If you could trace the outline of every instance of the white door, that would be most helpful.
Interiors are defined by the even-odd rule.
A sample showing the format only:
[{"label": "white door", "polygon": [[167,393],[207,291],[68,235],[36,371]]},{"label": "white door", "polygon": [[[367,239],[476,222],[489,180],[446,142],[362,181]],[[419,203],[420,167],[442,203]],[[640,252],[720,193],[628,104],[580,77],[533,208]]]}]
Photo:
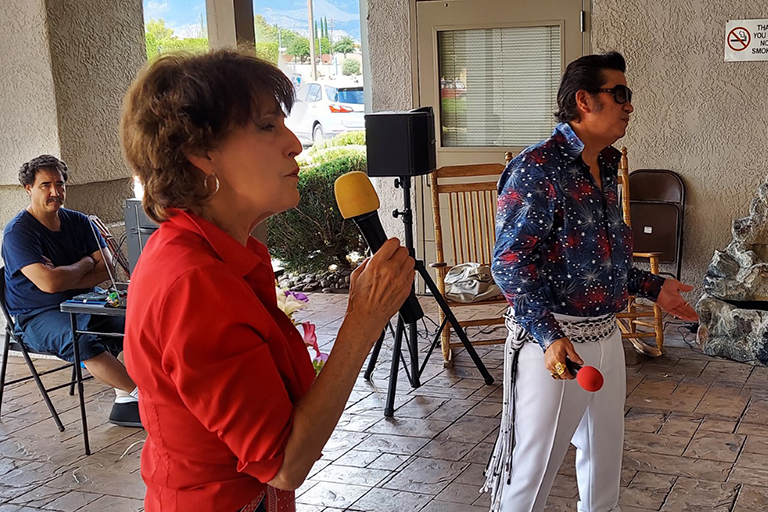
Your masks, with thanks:
[{"label": "white door", "polygon": [[[440,1],[417,1],[416,8],[418,105],[434,107],[437,147],[437,166],[477,163],[504,162],[504,152],[510,151],[516,154],[526,147],[548,137],[556,124],[553,116],[560,78],[567,63],[587,53],[589,41],[587,27],[589,0],[538,0],[534,2],[519,0],[444,0]],[[417,226],[417,255],[428,264],[435,258],[431,195],[429,189],[429,176],[416,180]]]}]

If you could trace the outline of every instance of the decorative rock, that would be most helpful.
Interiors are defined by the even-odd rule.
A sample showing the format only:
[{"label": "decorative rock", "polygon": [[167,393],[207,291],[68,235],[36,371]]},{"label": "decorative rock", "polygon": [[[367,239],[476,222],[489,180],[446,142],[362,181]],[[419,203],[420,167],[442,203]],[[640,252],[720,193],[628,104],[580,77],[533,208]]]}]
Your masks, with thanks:
[{"label": "decorative rock", "polygon": [[278,286],[281,288],[301,292],[321,291],[325,293],[332,293],[336,291],[343,291],[349,288],[350,275],[352,271],[349,269],[341,269],[336,271],[327,271],[315,273],[284,273],[278,280]]},{"label": "decorative rock", "polygon": [[753,362],[757,360],[764,364],[768,364],[768,311],[759,309],[742,309],[735,305],[706,294],[697,303],[696,308],[700,316],[700,326],[696,336],[705,354],[723,357],[742,362]]},{"label": "decorative rock", "polygon": [[700,326],[696,337],[704,352],[711,355],[717,355],[744,362],[758,361],[768,365],[768,181],[759,187],[757,198],[752,200],[749,217],[734,220],[732,226],[733,239],[724,251],[716,251],[704,278],[704,294],[695,306],[700,318]]}]

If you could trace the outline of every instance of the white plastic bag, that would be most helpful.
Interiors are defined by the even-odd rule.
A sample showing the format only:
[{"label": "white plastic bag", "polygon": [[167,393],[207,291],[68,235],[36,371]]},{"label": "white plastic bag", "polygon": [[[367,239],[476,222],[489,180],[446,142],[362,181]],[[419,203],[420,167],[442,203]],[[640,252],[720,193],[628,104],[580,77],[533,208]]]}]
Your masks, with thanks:
[{"label": "white plastic bag", "polygon": [[501,290],[494,282],[489,265],[485,265],[477,263],[463,263],[455,266],[450,269],[446,275],[444,280],[446,297],[453,301],[467,303],[477,302],[493,298],[501,294]]}]

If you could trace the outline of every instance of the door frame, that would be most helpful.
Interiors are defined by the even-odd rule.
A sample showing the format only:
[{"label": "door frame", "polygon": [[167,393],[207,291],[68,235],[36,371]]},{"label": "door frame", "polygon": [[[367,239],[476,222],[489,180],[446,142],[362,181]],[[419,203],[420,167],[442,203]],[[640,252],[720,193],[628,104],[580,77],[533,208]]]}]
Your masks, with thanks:
[{"label": "door frame", "polygon": [[[433,244],[433,240],[427,241],[427,233],[432,231],[432,215],[431,192],[429,186],[429,174],[414,179],[414,199],[415,249],[417,258],[424,260],[426,265],[435,258],[435,251],[428,249],[429,242]],[[409,0],[410,6],[411,31],[412,95],[414,108],[422,106],[419,52],[419,20],[417,14],[417,3],[447,4],[451,3],[458,4],[482,3],[486,4],[509,5],[508,0]],[[452,163],[485,163],[502,161],[504,151],[519,151],[525,148],[459,148],[439,149],[437,159],[438,167],[447,163],[441,161],[440,152],[457,157]],[[435,33],[440,30],[455,28],[494,28],[514,26],[538,26],[534,21],[524,21],[513,25],[490,20],[481,23],[449,24],[432,25],[431,41],[434,63],[437,58],[437,43]],[[579,2],[581,6],[581,55],[588,55],[591,51],[591,0],[560,0],[565,3]],[[440,146],[440,125],[439,110],[435,114],[435,132],[438,149]],[[490,150],[498,152],[498,157],[478,158],[475,155]],[[417,288],[420,293],[426,292],[424,284],[419,282]],[[569,61],[565,51],[562,66],[563,70]],[[485,12],[495,12],[492,8]],[[434,276],[434,272],[430,268],[430,273]]]}]

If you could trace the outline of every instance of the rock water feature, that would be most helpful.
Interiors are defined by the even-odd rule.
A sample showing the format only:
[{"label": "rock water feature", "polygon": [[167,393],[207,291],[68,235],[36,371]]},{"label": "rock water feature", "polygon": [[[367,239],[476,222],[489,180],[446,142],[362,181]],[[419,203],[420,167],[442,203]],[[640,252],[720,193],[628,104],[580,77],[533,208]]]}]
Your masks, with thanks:
[{"label": "rock water feature", "polygon": [[752,200],[748,217],[734,220],[732,226],[733,239],[724,251],[716,251],[704,278],[704,293],[695,307],[701,319],[697,337],[704,353],[744,362],[759,362],[768,366],[768,183],[763,183],[758,190],[758,197]]}]

